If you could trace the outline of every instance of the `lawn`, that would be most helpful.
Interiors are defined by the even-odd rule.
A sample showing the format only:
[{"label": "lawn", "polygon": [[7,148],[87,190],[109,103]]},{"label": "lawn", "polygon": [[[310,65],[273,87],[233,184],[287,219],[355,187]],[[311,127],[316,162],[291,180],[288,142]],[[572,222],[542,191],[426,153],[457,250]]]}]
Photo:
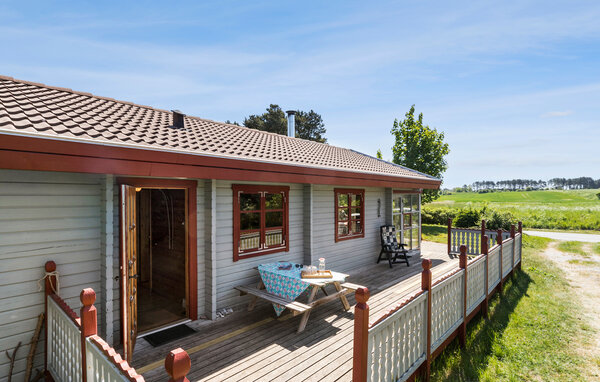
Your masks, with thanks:
[{"label": "lawn", "polygon": [[[523,381],[578,381],[586,379],[586,361],[577,350],[589,335],[590,327],[577,318],[577,313],[582,308],[572,289],[558,268],[544,260],[539,253],[547,246],[550,240],[524,235],[523,271],[517,271],[514,278],[506,283],[503,296],[495,295],[490,304],[489,321],[479,315],[469,323],[466,349],[461,349],[455,341],[432,364],[432,381]],[[435,231],[428,228],[429,234],[435,236]]]},{"label": "lawn", "polygon": [[546,190],[544,191],[476,193],[456,193],[449,195],[444,195],[434,202],[423,206],[424,215],[429,211],[440,209],[457,210],[470,207],[480,209],[485,206],[489,209],[505,212],[510,212],[516,220],[521,220],[526,228],[573,230],[600,230],[600,200],[596,195],[600,190],[572,190],[566,191]]}]

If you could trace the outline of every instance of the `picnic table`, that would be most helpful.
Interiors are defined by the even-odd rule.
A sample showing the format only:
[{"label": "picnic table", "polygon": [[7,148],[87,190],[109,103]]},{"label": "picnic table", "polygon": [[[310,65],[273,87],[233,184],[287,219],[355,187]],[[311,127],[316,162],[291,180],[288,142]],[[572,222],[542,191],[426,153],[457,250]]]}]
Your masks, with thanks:
[{"label": "picnic table", "polygon": [[[305,328],[312,309],[317,306],[339,298],[346,312],[351,308],[346,296],[362,286],[345,282],[348,275],[332,271],[332,278],[301,278],[301,267],[293,265],[290,269],[280,269],[281,263],[262,264],[257,268],[261,278],[257,286],[239,286],[235,287],[242,295],[248,294],[253,296],[248,307],[249,311],[254,310],[258,297],[271,302],[278,317],[286,309],[290,310],[294,316],[302,314],[297,333],[302,332]],[[305,290],[309,290],[306,304],[296,300]],[[336,292],[331,294],[326,291],[325,287],[330,284],[334,285]],[[317,298],[318,290],[323,290],[324,297]]]}]

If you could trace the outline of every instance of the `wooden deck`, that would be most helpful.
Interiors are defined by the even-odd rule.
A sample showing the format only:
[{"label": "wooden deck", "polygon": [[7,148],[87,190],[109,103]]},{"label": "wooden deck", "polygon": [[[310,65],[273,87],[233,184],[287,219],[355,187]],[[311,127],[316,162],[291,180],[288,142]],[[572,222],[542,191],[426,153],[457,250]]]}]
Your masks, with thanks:
[{"label": "wooden deck", "polygon": [[[198,330],[197,334],[153,349],[144,339],[139,339],[135,351],[133,365],[149,381],[162,381],[168,378],[163,366],[165,354],[177,347],[183,347],[190,355],[193,364],[188,378],[193,381],[350,381],[352,369],[353,307],[349,312],[344,311],[340,301],[333,301],[317,308],[312,312],[305,331],[299,334],[295,333],[301,317],[285,313],[277,319],[271,305],[263,303],[252,312],[241,310],[215,321],[201,320],[188,324]],[[422,256],[411,258],[411,267],[398,263],[391,270],[386,262],[355,270],[347,280],[368,287],[371,293],[369,302],[371,321],[412,292],[420,288],[421,257],[433,260],[433,279],[458,266],[458,259],[448,257],[446,245],[424,242]],[[354,295],[348,295],[350,303],[355,304]]]}]

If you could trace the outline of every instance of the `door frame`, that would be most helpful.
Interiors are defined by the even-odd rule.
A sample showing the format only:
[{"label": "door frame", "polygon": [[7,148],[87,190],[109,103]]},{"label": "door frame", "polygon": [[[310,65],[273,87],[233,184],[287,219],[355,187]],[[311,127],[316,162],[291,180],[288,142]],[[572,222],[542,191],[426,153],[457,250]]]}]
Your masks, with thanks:
[{"label": "door frame", "polygon": [[[197,255],[197,181],[193,180],[167,179],[149,178],[120,177],[115,180],[120,189],[120,185],[127,185],[139,188],[162,189],[186,189],[187,207],[186,225],[187,231],[187,254],[186,295],[187,315],[190,320],[197,320],[198,315],[197,308],[198,304]],[[123,312],[121,312],[121,329],[123,326]],[[122,261],[122,247],[120,250],[119,260]],[[119,232],[121,232],[121,222],[119,219]],[[121,333],[121,340],[123,343],[124,333]],[[122,289],[120,298],[123,299],[123,292]]]}]

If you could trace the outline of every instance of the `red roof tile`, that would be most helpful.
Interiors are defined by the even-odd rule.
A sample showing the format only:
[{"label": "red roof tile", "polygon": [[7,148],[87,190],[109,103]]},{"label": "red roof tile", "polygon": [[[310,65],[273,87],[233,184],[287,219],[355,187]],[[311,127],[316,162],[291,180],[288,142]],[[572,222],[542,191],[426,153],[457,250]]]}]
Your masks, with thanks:
[{"label": "red roof tile", "polygon": [[14,133],[19,132],[74,141],[88,140],[116,145],[157,149],[273,163],[396,176],[428,180],[438,180],[430,176],[348,149],[301,139],[289,137],[190,116],[185,116],[185,127],[181,129],[172,128],[172,112],[66,89],[0,76],[0,132]]}]

